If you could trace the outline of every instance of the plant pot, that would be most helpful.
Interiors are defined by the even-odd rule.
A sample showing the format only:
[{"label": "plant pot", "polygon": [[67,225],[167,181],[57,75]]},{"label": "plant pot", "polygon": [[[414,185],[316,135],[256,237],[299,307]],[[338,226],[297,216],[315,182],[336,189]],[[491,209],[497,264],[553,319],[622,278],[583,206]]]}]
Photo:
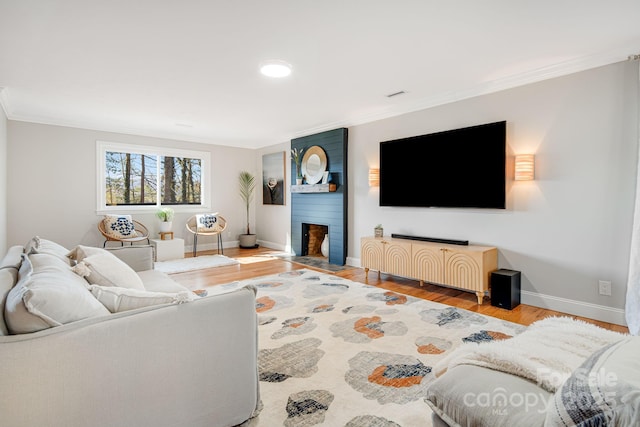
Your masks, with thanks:
[{"label": "plant pot", "polygon": [[296,178],[296,185],[302,185],[303,181],[303,178]]},{"label": "plant pot", "polygon": [[242,234],[240,235],[239,236],[239,244],[240,248],[248,249],[251,248],[255,248],[258,246],[257,243],[257,235],[255,234]]},{"label": "plant pot", "polygon": [[159,227],[159,231],[162,232],[170,232],[172,229],[172,222],[170,221],[161,221]]}]

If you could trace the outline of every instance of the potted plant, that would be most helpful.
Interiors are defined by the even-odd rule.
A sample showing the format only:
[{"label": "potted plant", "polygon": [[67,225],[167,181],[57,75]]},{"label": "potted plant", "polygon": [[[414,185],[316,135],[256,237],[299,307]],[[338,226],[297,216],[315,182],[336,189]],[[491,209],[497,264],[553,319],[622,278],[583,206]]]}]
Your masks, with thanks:
[{"label": "potted plant", "polygon": [[246,228],[246,233],[239,236],[239,246],[242,248],[255,248],[257,245],[257,236],[250,231],[249,212],[251,203],[253,199],[256,183],[254,175],[246,171],[242,171],[239,175],[239,183],[240,195],[244,202],[245,202],[247,223]]},{"label": "potted plant", "polygon": [[156,216],[160,221],[160,232],[170,232],[172,228],[172,221],[174,217],[174,210],[169,207],[162,207],[156,211]]},{"label": "potted plant", "polygon": [[301,168],[301,164],[303,149],[297,150],[299,149],[295,148],[291,150],[292,159],[293,159],[296,165],[296,184],[301,186],[303,179]]}]

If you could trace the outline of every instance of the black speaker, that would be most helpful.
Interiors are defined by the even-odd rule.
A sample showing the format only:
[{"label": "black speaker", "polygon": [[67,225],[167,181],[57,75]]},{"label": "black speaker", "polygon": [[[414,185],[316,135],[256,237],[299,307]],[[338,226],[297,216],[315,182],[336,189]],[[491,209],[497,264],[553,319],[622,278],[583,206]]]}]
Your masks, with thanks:
[{"label": "black speaker", "polygon": [[500,269],[491,273],[490,288],[491,286],[491,305],[494,306],[511,310],[520,304],[521,298],[521,272],[519,271],[504,269]]}]

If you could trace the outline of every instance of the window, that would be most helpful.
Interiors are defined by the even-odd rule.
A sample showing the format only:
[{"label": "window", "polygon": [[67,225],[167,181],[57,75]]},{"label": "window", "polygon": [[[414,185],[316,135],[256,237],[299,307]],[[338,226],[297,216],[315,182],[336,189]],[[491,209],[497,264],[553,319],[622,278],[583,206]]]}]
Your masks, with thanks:
[{"label": "window", "polygon": [[209,153],[174,149],[120,144],[98,141],[97,146],[98,168],[100,175],[98,182],[98,211],[144,210],[162,205],[206,207],[205,188],[209,171]]}]

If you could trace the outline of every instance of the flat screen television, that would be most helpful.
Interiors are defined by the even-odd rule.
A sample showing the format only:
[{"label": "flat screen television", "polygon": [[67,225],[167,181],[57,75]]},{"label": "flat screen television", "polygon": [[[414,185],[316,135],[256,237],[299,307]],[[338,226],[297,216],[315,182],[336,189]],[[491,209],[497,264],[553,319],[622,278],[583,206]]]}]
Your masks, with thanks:
[{"label": "flat screen television", "polygon": [[505,209],[506,121],[492,123],[383,142],[380,143],[380,181],[379,196],[380,206],[469,208]]}]

